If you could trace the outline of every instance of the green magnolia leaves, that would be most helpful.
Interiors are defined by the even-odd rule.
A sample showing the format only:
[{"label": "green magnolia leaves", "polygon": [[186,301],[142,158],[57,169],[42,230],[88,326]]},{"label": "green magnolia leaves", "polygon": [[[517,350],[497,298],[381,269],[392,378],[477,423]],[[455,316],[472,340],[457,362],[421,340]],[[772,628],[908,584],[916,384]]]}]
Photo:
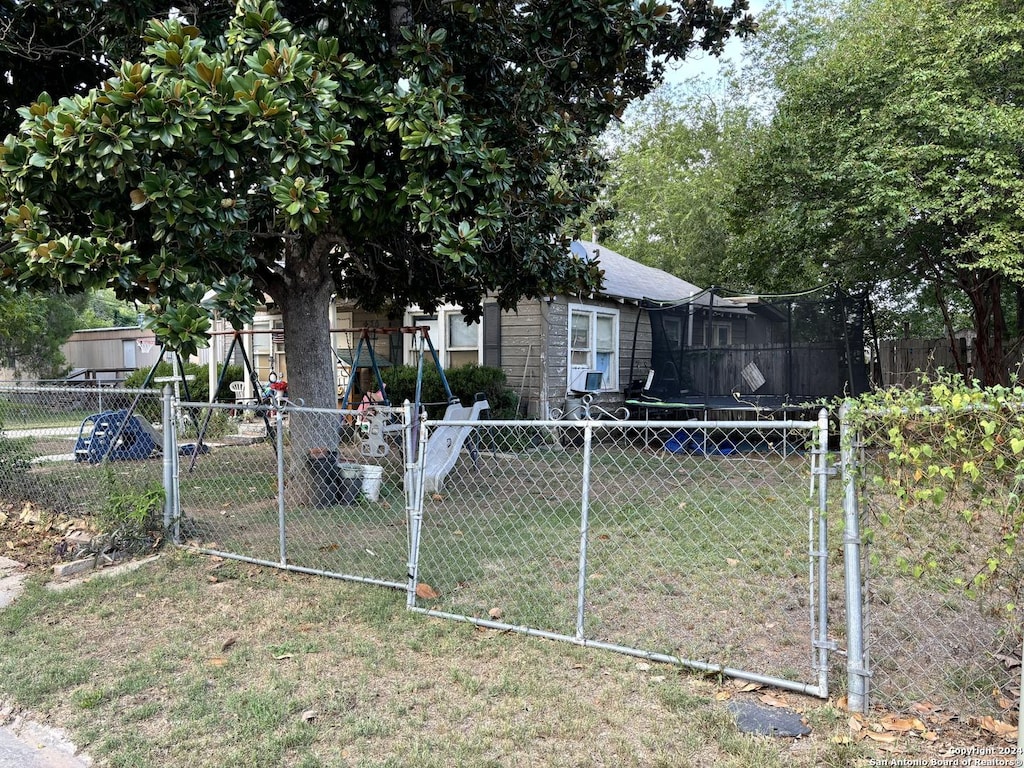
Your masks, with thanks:
[{"label": "green magnolia leaves", "polygon": [[[595,290],[600,279],[596,268],[566,257],[567,224],[580,221],[599,191],[602,166],[595,139],[628,102],[652,89],[651,56],[676,56],[691,46],[698,29],[711,49],[740,19],[742,2],[720,15],[703,16],[689,4],[667,7],[606,0],[573,0],[536,6],[427,2],[399,26],[387,6],[368,0],[345,0],[324,17],[314,3],[290,22],[274,1],[239,0],[222,34],[205,36],[217,16],[201,6],[194,26],[177,17],[147,23],[142,56],[116,65],[107,80],[85,94],[55,99],[45,93],[19,112],[21,128],[0,147],[0,214],[12,248],[0,254],[0,279],[23,288],[106,286],[151,306],[159,342],[186,352],[200,344],[214,310],[240,325],[265,294],[341,294],[372,310],[455,301],[472,313],[488,293],[510,308],[522,297]],[[193,295],[200,287],[216,296],[205,304]],[[123,57],[97,50],[96,56],[120,63]]]}]

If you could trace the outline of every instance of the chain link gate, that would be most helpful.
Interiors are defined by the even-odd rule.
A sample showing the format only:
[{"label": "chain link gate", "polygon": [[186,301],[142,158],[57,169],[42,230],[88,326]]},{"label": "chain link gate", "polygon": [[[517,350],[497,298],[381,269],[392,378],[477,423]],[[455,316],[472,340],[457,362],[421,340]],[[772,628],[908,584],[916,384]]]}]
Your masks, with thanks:
[{"label": "chain link gate", "polygon": [[196,551],[290,570],[407,590],[409,542],[406,515],[404,441],[409,432],[403,409],[378,406],[369,411],[299,408],[285,402],[282,407],[220,404],[179,403],[177,410],[176,522],[180,541]]},{"label": "chain link gate", "polygon": [[[828,653],[834,646],[828,634],[827,460],[828,424],[824,410],[816,421],[558,422],[444,422],[445,429],[462,429],[466,444],[455,467],[440,473],[418,461],[420,495],[412,505],[412,575],[417,588],[408,595],[412,611],[599,648],[771,685],[824,698],[828,695]],[[419,455],[430,435],[440,423],[426,421]]]}]

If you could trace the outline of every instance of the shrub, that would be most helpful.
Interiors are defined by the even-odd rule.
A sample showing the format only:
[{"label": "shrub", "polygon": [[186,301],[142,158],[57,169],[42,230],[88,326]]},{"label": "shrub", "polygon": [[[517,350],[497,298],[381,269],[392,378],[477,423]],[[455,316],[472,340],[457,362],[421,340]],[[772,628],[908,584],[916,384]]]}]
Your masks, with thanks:
[{"label": "shrub", "polygon": [[[188,399],[195,402],[207,402],[209,393],[208,368],[204,365],[189,362],[184,364],[184,375],[194,377],[188,384]],[[231,381],[240,380],[244,377],[243,367],[239,365],[228,365],[217,395],[217,400],[223,402],[233,402],[234,396],[229,387]],[[150,400],[139,403],[138,412],[145,418],[154,423],[159,423],[161,419],[161,405],[159,401]],[[149,372],[149,369],[138,369],[124,379],[124,386],[130,389],[141,388]],[[170,377],[174,375],[171,363],[162,360],[157,366],[153,378]],[[159,386],[151,383],[151,389]],[[181,396],[185,398],[185,393],[181,391]]]},{"label": "shrub", "polygon": [[100,554],[113,551],[125,551],[136,555],[159,547],[163,540],[163,511],[165,496],[161,484],[156,482],[149,483],[145,488],[134,488],[115,477],[113,469],[107,465],[107,480],[108,488],[106,501],[96,513],[95,523],[101,534],[90,543],[90,553]]},{"label": "shrub", "polygon": [[[507,377],[501,368],[479,366],[470,364],[445,370],[445,375],[454,396],[465,404],[472,403],[478,393],[482,393],[491,407],[492,416],[501,418],[513,415],[515,407],[515,393],[507,384]],[[417,370],[416,366],[396,366],[382,370],[382,378],[386,385],[389,398],[393,405],[399,405],[407,399],[413,401],[415,397]],[[421,402],[426,404],[429,416],[436,419],[442,415],[446,406],[447,397],[436,368],[424,366],[421,390]]]},{"label": "shrub", "polygon": [[850,403],[849,422],[859,432],[859,448],[873,459],[864,472],[864,487],[872,492],[866,538],[888,543],[901,542],[904,547],[893,556],[899,569],[915,578],[944,581],[974,597],[987,593],[1007,602],[1004,608],[1015,614],[1024,598],[1024,557],[1021,550],[1024,527],[1024,506],[1019,502],[1024,491],[1024,388],[984,387],[941,370],[934,378],[924,377],[918,387],[903,390],[896,388],[869,393]]}]

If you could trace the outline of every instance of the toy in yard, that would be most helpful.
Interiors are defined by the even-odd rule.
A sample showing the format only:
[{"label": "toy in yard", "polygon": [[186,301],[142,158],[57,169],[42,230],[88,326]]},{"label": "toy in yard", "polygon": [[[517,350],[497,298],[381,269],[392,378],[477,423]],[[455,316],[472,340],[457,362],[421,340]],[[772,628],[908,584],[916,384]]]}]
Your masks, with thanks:
[{"label": "toy in yard", "polygon": [[873,356],[878,354],[870,303],[866,295],[849,295],[836,286],[827,286],[793,294],[779,295],[737,295],[716,286],[678,301],[643,300],[634,331],[634,350],[642,349],[640,315],[646,312],[650,325],[650,363],[631,357],[629,367],[633,380],[627,390],[626,404],[645,418],[658,417],[681,420],[718,411],[751,411],[758,419],[770,414],[817,410],[822,402],[840,396],[858,396],[872,389],[872,375],[865,350],[871,346]]},{"label": "toy in yard", "polygon": [[478,456],[477,446],[473,437],[474,427],[466,424],[452,424],[448,422],[459,422],[478,421],[484,411],[489,410],[489,404],[486,399],[481,399],[466,407],[454,402],[448,406],[441,424],[435,427],[428,439],[424,457],[424,491],[428,493],[440,493],[445,478],[455,466],[467,440],[470,439],[470,454],[475,464]]},{"label": "toy in yard", "polygon": [[382,458],[388,454],[389,447],[384,439],[389,426],[394,426],[394,415],[379,406],[384,404],[388,399],[383,388],[375,392],[365,394],[358,407],[357,424],[362,434],[360,449],[362,455],[375,458]]},{"label": "toy in yard", "polygon": [[[144,392],[140,391],[134,398],[128,409],[121,411],[111,411],[87,417],[81,425],[75,451],[76,460],[99,463],[108,459],[117,460],[146,458],[161,444],[162,436],[145,421],[133,415]],[[158,366],[166,354],[166,346],[162,346],[156,361],[140,386],[140,390],[147,390],[154,377]],[[188,399],[188,383],[180,353],[174,352],[177,370],[181,372],[181,384]],[[88,426],[90,432],[89,436],[84,435]],[[196,447],[197,452],[202,449],[201,444]],[[147,443],[151,446],[147,452]],[[125,437],[126,432],[131,436]]]},{"label": "toy in yard", "polygon": [[106,460],[114,461],[137,460],[145,459],[158,452],[162,443],[162,436],[147,422],[138,416],[130,415],[128,410],[102,412],[89,416],[82,421],[74,452],[75,460],[93,463],[100,463]]},{"label": "toy in yard", "polygon": [[287,382],[278,378],[276,372],[272,371],[269,377],[269,383],[270,397],[278,409],[283,405],[283,401],[287,399],[288,389]]},{"label": "toy in yard", "polygon": [[[360,412],[356,419],[363,429],[362,455],[380,458],[390,451],[383,435],[392,427],[402,428],[389,422],[393,415],[383,409],[392,406],[380,370],[381,364],[373,347],[371,333],[392,333],[415,334],[417,342],[418,361],[415,392],[413,404],[414,413],[420,413],[422,401],[423,362],[428,351],[434,363],[449,404],[459,404],[453,395],[436,351],[429,336],[429,329],[425,326],[409,326],[407,327],[371,329],[367,328],[358,329],[359,339],[350,361],[346,361],[339,356],[339,361],[348,364],[351,370],[341,400],[342,408],[350,406],[356,378],[354,374],[357,368],[370,368],[377,388],[373,394],[363,396],[363,402],[355,406]],[[412,450],[416,450],[419,425],[418,420],[413,423]]]}]

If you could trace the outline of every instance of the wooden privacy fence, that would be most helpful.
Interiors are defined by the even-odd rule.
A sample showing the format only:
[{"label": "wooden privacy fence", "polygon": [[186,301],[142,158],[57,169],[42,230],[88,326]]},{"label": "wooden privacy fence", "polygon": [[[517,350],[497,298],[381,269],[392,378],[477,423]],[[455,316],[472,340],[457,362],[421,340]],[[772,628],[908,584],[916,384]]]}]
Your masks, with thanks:
[{"label": "wooden privacy fence", "polygon": [[[932,374],[941,368],[953,371],[958,370],[957,361],[947,338],[926,339],[916,338],[879,341],[879,358],[878,362],[884,386],[913,386],[919,382],[921,372]],[[971,359],[969,355],[974,350],[968,348],[966,339],[958,339],[960,360],[969,364]]]}]

